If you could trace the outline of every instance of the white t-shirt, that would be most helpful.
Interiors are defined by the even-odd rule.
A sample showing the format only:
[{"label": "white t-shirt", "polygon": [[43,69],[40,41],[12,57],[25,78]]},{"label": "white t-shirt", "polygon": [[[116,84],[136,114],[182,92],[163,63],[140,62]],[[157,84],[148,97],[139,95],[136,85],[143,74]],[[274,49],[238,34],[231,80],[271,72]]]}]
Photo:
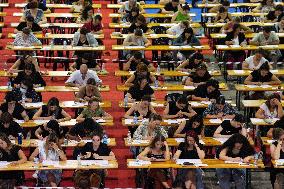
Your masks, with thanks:
[{"label": "white t-shirt", "polygon": [[89,78],[93,78],[95,79],[97,83],[101,83],[102,82],[97,75],[97,73],[96,72],[92,70],[88,70],[86,75],[83,81],[82,75],[80,71],[81,70],[77,70],[73,72],[65,83],[73,83],[82,85],[86,85],[87,81]]},{"label": "white t-shirt", "polygon": [[185,28],[181,28],[181,24],[177,24],[168,29],[168,31],[174,35],[179,36],[183,33],[184,29]]},{"label": "white t-shirt", "polygon": [[265,119],[266,118],[278,118],[278,114],[277,109],[276,107],[273,112],[270,112],[269,108],[268,107],[264,102],[260,107],[264,112]]},{"label": "white t-shirt", "polygon": [[245,59],[245,62],[248,63],[249,70],[255,70],[259,69],[262,64],[268,61],[268,60],[263,57],[261,59],[259,62],[260,63],[256,66],[253,62],[253,59],[255,55],[254,55],[252,56],[251,56]]}]

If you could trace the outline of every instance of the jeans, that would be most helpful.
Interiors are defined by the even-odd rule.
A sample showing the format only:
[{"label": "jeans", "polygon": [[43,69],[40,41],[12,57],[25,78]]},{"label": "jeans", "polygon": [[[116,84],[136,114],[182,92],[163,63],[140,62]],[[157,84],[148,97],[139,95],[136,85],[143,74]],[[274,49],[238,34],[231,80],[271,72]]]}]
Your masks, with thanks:
[{"label": "jeans", "polygon": [[202,169],[198,169],[200,168],[196,169],[196,188],[199,189],[204,189],[203,179],[201,178],[203,178],[202,173],[203,173]]},{"label": "jeans", "polygon": [[244,189],[246,184],[246,174],[245,169],[216,169],[216,173],[218,178],[220,188],[223,189],[230,189],[231,187],[231,177],[232,177],[237,189]]}]

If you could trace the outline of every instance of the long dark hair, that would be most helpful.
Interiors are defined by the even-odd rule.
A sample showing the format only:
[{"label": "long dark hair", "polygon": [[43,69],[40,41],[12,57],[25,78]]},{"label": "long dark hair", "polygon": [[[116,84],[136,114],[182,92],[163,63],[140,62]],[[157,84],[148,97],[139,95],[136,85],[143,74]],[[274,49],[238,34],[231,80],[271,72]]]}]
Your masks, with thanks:
[{"label": "long dark hair", "polygon": [[[149,146],[152,150],[153,149],[155,148],[155,144],[159,141],[163,142],[166,141],[165,137],[164,136],[159,134],[160,135],[156,135],[151,142]],[[165,148],[163,147],[160,149],[163,151],[165,151]]]},{"label": "long dark hair", "polygon": [[[190,27],[189,27],[185,29],[181,36],[182,36],[182,39],[187,41],[189,43],[194,36],[194,33],[192,28]],[[191,34],[189,38],[187,39],[186,40],[185,33],[187,33]]]},{"label": "long dark hair", "polygon": [[[56,97],[51,97],[53,98],[50,98],[47,104],[48,110],[48,115],[51,116],[51,114],[54,114],[56,118],[60,112],[58,111],[60,110],[59,101]],[[53,112],[50,111],[50,106],[57,106],[57,109]]]},{"label": "long dark hair", "polygon": [[[188,148],[190,144],[189,144],[187,139],[188,137],[192,137],[195,141],[195,142],[198,146],[202,145],[199,143],[199,139],[198,136],[195,131],[191,131],[193,130],[189,131],[188,131],[185,136],[184,141],[185,139],[184,143],[185,143],[184,147],[184,151],[187,151],[187,147]],[[193,149],[196,150],[194,145],[193,144]]]},{"label": "long dark hair", "polygon": [[94,10],[93,9],[91,5],[87,5],[89,6],[86,6],[83,10],[81,14],[81,18],[83,18],[85,20],[89,19],[88,18],[88,13],[90,10]]},{"label": "long dark hair", "polygon": [[27,79],[22,80],[21,83],[26,86],[27,86],[27,92],[30,92],[34,90],[33,87],[33,83],[31,79],[25,78]]},{"label": "long dark hair", "polygon": [[[5,133],[0,133],[0,139],[5,142],[7,143],[7,145],[8,149],[12,149],[10,148],[14,145],[13,144]],[[4,148],[3,150],[5,150]]]},{"label": "long dark hair", "polygon": [[280,101],[281,101],[281,98],[279,94],[278,93],[275,93],[271,94],[268,98],[265,103],[268,108],[271,108],[271,104],[270,101],[275,98]]},{"label": "long dark hair", "polygon": [[189,123],[192,127],[193,122],[197,122],[201,125],[198,126],[201,128],[205,125],[203,125],[203,117],[200,115],[197,114],[195,115],[189,119]]},{"label": "long dark hair", "polygon": [[55,120],[50,120],[47,124],[47,126],[45,126],[53,131],[51,132],[54,132],[57,136],[59,138],[65,137],[63,135],[63,130],[60,126],[58,122]]}]

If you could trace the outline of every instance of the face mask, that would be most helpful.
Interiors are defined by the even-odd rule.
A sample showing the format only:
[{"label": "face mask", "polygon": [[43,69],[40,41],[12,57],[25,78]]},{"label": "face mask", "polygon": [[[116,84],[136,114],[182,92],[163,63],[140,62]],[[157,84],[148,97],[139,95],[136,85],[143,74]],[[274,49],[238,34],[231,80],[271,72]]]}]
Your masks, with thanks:
[{"label": "face mask", "polygon": [[20,87],[20,91],[23,93],[26,93],[27,89],[21,88]]}]

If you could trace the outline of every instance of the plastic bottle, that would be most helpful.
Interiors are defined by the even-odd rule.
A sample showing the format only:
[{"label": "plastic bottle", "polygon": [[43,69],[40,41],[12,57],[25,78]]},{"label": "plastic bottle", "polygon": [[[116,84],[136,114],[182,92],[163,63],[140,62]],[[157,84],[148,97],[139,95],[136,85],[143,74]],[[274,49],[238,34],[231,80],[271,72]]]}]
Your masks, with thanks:
[{"label": "plastic bottle", "polygon": [[134,113],[133,121],[135,125],[138,124],[138,118],[136,113]]},{"label": "plastic bottle", "polygon": [[66,49],[67,47],[67,43],[65,39],[63,42],[63,48]]},{"label": "plastic bottle", "polygon": [[22,145],[22,133],[18,133],[18,144],[21,145]]},{"label": "plastic bottle", "polygon": [[8,90],[11,90],[12,89],[12,85],[10,80],[9,78],[7,84]]},{"label": "plastic bottle", "polygon": [[102,139],[102,143],[107,144],[108,144],[108,138],[107,134],[104,134]]},{"label": "plastic bottle", "polygon": [[131,143],[132,139],[130,130],[129,132],[128,130],[127,138],[127,142],[130,143]]},{"label": "plastic bottle", "polygon": [[50,47],[53,48],[54,48],[54,39],[52,38],[50,42]]},{"label": "plastic bottle", "polygon": [[159,87],[159,84],[157,78],[154,83],[154,87],[157,88]]},{"label": "plastic bottle", "polygon": [[129,96],[125,95],[124,100],[124,106],[127,107],[128,105],[128,97]]},{"label": "plastic bottle", "polygon": [[101,70],[104,71],[105,69],[105,63],[102,63],[102,65]]},{"label": "plastic bottle", "polygon": [[8,66],[6,61],[5,60],[3,67],[4,71],[6,72],[8,70]]},{"label": "plastic bottle", "polygon": [[77,157],[77,162],[78,166],[81,166],[81,154],[78,154]]},{"label": "plastic bottle", "polygon": [[255,153],[254,156],[254,166],[257,166],[258,159],[259,157],[258,158],[258,153]]},{"label": "plastic bottle", "polygon": [[157,68],[157,74],[160,75],[161,71],[160,65],[158,65]]},{"label": "plastic bottle", "polygon": [[30,130],[27,134],[26,139],[28,142],[31,138],[31,132]]}]

